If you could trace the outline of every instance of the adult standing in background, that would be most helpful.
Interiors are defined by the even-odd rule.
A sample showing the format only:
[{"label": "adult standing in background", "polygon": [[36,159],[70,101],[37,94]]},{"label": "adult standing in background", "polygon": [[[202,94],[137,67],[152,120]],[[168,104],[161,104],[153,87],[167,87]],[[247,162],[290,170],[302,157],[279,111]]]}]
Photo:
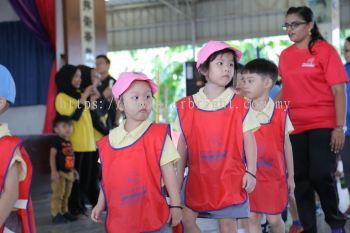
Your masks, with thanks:
[{"label": "adult standing in background", "polygon": [[344,128],[345,130],[346,100],[345,85],[348,80],[344,67],[336,50],[324,40],[318,29],[313,13],[309,7],[290,7],[286,14],[284,28],[287,32],[290,39],[294,44],[283,51],[280,56],[279,69],[283,84],[282,91],[277,95],[276,100],[290,101],[290,116],[295,129],[291,136],[294,160],[295,195],[299,214],[305,233],[317,231],[315,209],[315,190],[319,195],[326,222],[330,225],[332,232],[337,233],[345,232],[344,227],[346,220],[344,216],[338,209],[338,198],[334,174],[336,170],[336,156],[343,147],[345,139]]},{"label": "adult standing in background", "polygon": [[100,84],[97,88],[104,100],[103,101],[108,103],[109,108],[108,109],[108,113],[107,126],[109,130],[117,126],[119,121],[119,115],[120,115],[118,111],[114,101],[113,100],[112,89],[111,89],[116,80],[109,74],[110,64],[111,63],[109,59],[106,55],[98,55],[96,58],[96,70],[101,76],[100,80],[102,80]]}]

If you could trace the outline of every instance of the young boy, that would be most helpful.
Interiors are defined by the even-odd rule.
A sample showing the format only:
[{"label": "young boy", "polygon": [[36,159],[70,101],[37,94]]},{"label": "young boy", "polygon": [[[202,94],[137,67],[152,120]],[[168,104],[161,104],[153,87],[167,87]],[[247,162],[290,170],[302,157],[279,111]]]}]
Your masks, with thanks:
[{"label": "young boy", "polygon": [[68,221],[73,221],[77,220],[77,216],[71,215],[68,211],[68,202],[72,188],[75,177],[78,177],[78,173],[74,168],[74,163],[75,159],[74,154],[71,143],[69,140],[73,130],[72,121],[68,116],[57,115],[54,121],[54,130],[57,135],[54,140],[53,145],[50,150],[50,160],[51,174],[52,184],[51,182],[52,191],[51,208],[52,220],[54,224],[66,223]]},{"label": "young boy", "polygon": [[[29,157],[21,144],[21,140],[19,138],[11,136],[6,123],[0,123],[0,194],[0,232],[10,232],[35,233],[36,231],[30,193],[30,187],[32,175],[32,168]],[[9,105],[15,101],[16,90],[14,81],[10,72],[2,65],[0,65],[0,115],[8,109]]]},{"label": "young boy", "polygon": [[275,83],[278,75],[278,70],[275,64],[265,59],[256,59],[246,64],[243,73],[243,89],[246,96],[251,100],[252,112],[261,125],[259,129],[254,132],[258,149],[257,170],[257,184],[255,190],[249,194],[251,213],[249,227],[250,233],[261,232],[260,221],[260,214],[266,214],[269,223],[274,233],[281,232],[285,232],[285,227],[282,219],[281,214],[286,207],[288,202],[288,194],[293,194],[295,185],[294,180],[292,149],[289,137],[289,133],[294,130],[288,115],[287,106],[277,103],[275,104],[269,96],[269,92]]}]

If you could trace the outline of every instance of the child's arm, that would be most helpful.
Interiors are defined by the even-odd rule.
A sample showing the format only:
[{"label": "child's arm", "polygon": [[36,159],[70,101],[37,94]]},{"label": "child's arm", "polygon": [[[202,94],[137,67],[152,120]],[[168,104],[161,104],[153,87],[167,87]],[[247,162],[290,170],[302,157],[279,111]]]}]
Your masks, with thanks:
[{"label": "child's arm", "polygon": [[184,174],[187,162],[187,147],[185,139],[183,133],[181,133],[178,143],[177,150],[180,156],[180,158],[178,162],[177,163],[177,177],[178,187],[181,189],[184,178]]},{"label": "child's arm", "polygon": [[176,177],[175,170],[173,165],[171,162],[161,166],[161,167],[164,183],[168,192],[170,199],[170,205],[171,221],[170,223],[172,227],[173,227],[179,224],[182,218],[182,209],[181,204],[180,191]]},{"label": "child's arm", "polygon": [[102,223],[102,213],[105,209],[105,201],[103,192],[101,187],[100,191],[98,201],[96,205],[93,209],[91,215],[92,222],[93,221],[97,223]]},{"label": "child's arm", "polygon": [[289,193],[292,194],[294,193],[295,184],[294,179],[294,169],[293,154],[291,142],[289,136],[289,134],[286,134],[285,137],[285,147],[286,165],[288,174],[288,178],[287,183],[288,183]]},{"label": "child's arm", "polygon": [[1,195],[0,200],[0,226],[3,225],[13,208],[16,201],[17,201],[19,194],[19,174],[21,170],[21,166],[19,162],[15,162],[10,168],[6,177],[4,191]]},{"label": "child's arm", "polygon": [[51,146],[50,153],[50,163],[51,173],[51,177],[52,181],[57,181],[59,178],[59,174],[57,170],[56,163],[56,158],[57,152],[56,148],[52,147]]},{"label": "child's arm", "polygon": [[256,175],[257,154],[257,148],[255,138],[253,133],[252,130],[250,130],[244,133],[244,147],[247,163],[247,171],[244,176],[243,178],[242,187],[249,193],[253,191],[255,187],[256,183],[256,179],[255,175]]}]

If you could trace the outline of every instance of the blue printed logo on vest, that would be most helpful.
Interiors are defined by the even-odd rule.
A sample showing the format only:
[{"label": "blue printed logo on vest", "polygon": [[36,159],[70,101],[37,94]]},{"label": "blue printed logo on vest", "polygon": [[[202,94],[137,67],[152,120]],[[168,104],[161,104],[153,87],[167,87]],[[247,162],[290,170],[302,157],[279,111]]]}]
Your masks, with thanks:
[{"label": "blue printed logo on vest", "polygon": [[218,163],[222,162],[225,158],[227,154],[227,150],[201,150],[200,153],[199,157],[202,159],[203,159],[208,163]]}]

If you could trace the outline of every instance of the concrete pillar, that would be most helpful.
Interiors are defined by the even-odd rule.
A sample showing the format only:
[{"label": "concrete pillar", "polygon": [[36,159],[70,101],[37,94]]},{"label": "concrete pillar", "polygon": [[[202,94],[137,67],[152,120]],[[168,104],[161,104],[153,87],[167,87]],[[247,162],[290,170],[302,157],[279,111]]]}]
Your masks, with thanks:
[{"label": "concrete pillar", "polygon": [[339,0],[308,0],[309,6],[313,11],[316,18],[316,21],[322,34],[327,41],[337,48],[339,48],[340,44],[340,15]]}]

